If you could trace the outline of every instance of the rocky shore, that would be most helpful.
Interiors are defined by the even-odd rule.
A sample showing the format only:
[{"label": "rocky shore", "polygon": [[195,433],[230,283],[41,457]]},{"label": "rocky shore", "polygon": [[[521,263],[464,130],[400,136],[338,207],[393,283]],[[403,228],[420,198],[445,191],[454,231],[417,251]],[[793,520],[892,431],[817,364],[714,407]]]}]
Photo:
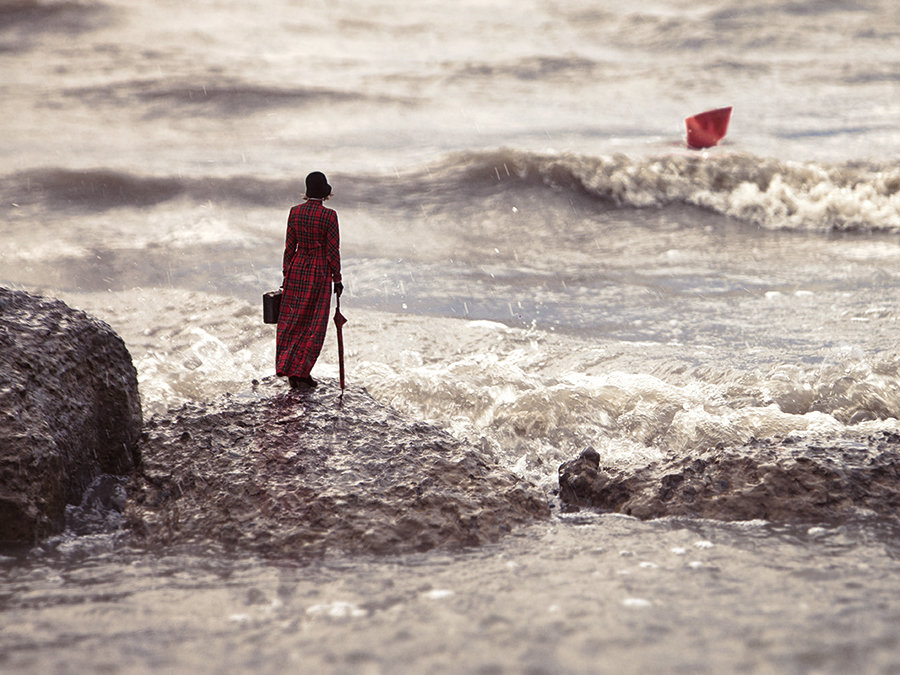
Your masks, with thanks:
[{"label": "rocky shore", "polygon": [[547,498],[540,490],[506,470],[480,450],[460,442],[431,425],[410,421],[373,399],[361,388],[350,388],[342,398],[333,383],[323,383],[316,389],[296,393],[274,377],[213,402],[190,404],[142,423],[135,370],[123,342],[108,326],[63,303],[5,289],[0,296],[2,355],[0,366],[0,541],[29,543],[66,529],[75,534],[125,526],[134,544],[150,546],[199,545],[293,557],[320,555],[327,552],[392,553],[473,546],[496,540],[516,526],[550,516]]},{"label": "rocky shore", "polygon": [[322,382],[316,389],[295,393],[274,377],[254,385],[253,390],[209,404],[191,404],[148,422],[141,445],[143,462],[128,486],[127,520],[137,536],[150,545],[215,543],[225,547],[282,556],[317,555],[332,551],[376,554],[459,548],[494,541],[518,525],[549,517],[548,501],[538,489],[497,466],[477,450],[459,442],[431,425],[410,421],[372,399],[361,387],[350,388],[341,399],[336,385]]},{"label": "rocky shore", "polygon": [[735,521],[759,519],[782,523],[830,523],[873,514],[885,518],[900,519],[900,436],[888,433],[869,435],[861,433],[854,437],[801,440],[791,438],[754,440],[738,448],[712,448],[694,457],[679,458],[637,469],[600,466],[600,455],[591,448],[584,450],[579,457],[559,467],[560,498],[570,508],[587,507],[630,515],[643,519],[677,516]]},{"label": "rocky shore", "polygon": [[79,504],[87,488],[101,474],[122,474],[131,471],[139,462],[138,443],[143,423],[136,372],[123,340],[106,324],[58,301],[0,287],[0,541],[32,542],[63,529],[67,504]]},{"label": "rocky shore", "polygon": [[[342,397],[335,383],[326,381],[313,390],[293,391],[274,376],[207,403],[191,403],[143,422],[134,366],[122,340],[106,324],[55,300],[0,288],[0,542],[32,543],[65,530],[75,535],[118,529],[135,545],[151,547],[184,546],[214,547],[298,559],[334,553],[389,554],[484,545],[524,524],[548,518],[552,509],[546,493],[506,468],[486,450],[458,440],[430,424],[413,421],[373,399],[362,387],[350,387]],[[884,432],[867,435],[850,426],[842,437],[755,440],[736,448],[717,447],[645,466],[602,466],[599,453],[590,448],[559,467],[559,497],[564,509],[590,508],[648,519],[670,516],[727,520],[764,520],[783,523],[825,523],[867,515],[896,520],[900,511],[900,435]]]}]

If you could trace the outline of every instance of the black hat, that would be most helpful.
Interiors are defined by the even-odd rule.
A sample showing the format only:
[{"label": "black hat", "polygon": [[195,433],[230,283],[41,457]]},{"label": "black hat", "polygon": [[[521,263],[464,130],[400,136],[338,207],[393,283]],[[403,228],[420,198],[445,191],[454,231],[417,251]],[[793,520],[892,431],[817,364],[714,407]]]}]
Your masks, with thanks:
[{"label": "black hat", "polygon": [[306,178],[306,196],[309,198],[323,199],[329,196],[332,191],[332,186],[328,184],[325,174],[321,172],[316,171],[309,174]]}]

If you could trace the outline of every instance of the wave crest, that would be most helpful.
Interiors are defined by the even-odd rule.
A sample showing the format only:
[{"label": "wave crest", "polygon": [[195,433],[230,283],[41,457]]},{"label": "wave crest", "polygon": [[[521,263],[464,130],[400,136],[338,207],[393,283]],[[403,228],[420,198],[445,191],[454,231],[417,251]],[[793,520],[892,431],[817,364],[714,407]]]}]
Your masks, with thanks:
[{"label": "wave crest", "polygon": [[[818,232],[900,232],[900,168],[864,164],[828,165],[784,161],[745,155],[674,154],[662,157],[632,158],[621,155],[609,157],[544,154],[505,149],[486,152],[468,152],[452,155],[439,164],[399,176],[339,176],[343,204],[357,207],[381,203],[385,194],[396,195],[391,203],[409,206],[425,201],[454,210],[460,202],[512,188],[531,191],[556,190],[597,201],[605,207],[646,209],[685,205],[702,208],[729,218],[769,229]],[[109,169],[77,170],[47,167],[7,176],[2,196],[7,203],[34,204],[95,210],[127,206],[144,207],[180,197],[199,202],[211,201],[264,206],[297,202],[303,186],[297,177],[269,179],[246,176],[204,177],[146,177]]]},{"label": "wave crest", "polygon": [[676,155],[636,159],[620,155],[609,157],[537,154],[510,150],[500,150],[488,153],[468,153],[454,158],[451,163],[464,169],[460,180],[466,190],[492,182],[496,184],[511,181],[577,192],[616,206],[640,208],[657,208],[672,205],[692,205],[765,228],[827,232],[848,231],[873,232],[900,232],[900,169],[866,165],[825,165],[768,159],[747,155]]}]

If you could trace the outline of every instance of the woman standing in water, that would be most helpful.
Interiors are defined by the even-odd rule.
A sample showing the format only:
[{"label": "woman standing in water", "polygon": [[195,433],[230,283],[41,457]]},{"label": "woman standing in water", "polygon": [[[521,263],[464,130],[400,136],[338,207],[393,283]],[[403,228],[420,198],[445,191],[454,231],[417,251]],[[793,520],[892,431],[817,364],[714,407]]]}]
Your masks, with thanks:
[{"label": "woman standing in water", "polygon": [[283,260],[283,293],[278,321],[276,349],[276,372],[278,376],[288,376],[291,388],[314,387],[318,383],[309,375],[320,353],[327,329],[332,283],[335,295],[340,296],[342,292],[338,218],[335,211],[324,206],[323,202],[331,196],[332,188],[322,172],[312,172],[306,178],[306,201],[292,208],[288,218],[285,250]]}]

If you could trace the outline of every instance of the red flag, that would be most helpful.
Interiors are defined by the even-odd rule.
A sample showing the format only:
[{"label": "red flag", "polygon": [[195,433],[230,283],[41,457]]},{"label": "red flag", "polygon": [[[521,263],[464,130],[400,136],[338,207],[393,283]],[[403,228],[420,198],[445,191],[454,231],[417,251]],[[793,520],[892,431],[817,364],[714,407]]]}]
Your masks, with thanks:
[{"label": "red flag", "polygon": [[714,146],[726,135],[732,111],[732,106],[703,112],[685,119],[687,131],[687,145],[694,149],[701,149]]}]

